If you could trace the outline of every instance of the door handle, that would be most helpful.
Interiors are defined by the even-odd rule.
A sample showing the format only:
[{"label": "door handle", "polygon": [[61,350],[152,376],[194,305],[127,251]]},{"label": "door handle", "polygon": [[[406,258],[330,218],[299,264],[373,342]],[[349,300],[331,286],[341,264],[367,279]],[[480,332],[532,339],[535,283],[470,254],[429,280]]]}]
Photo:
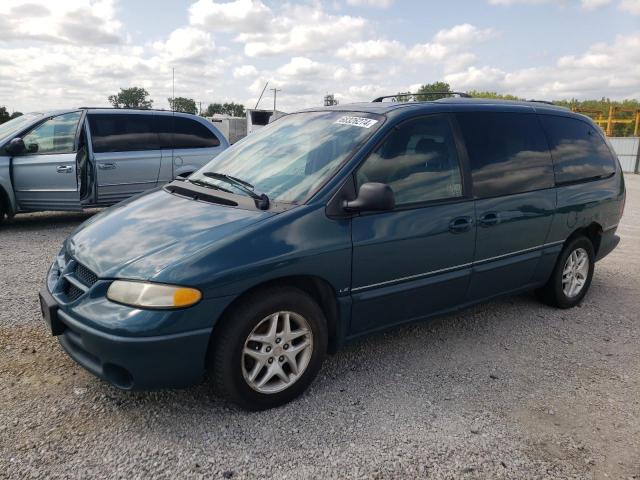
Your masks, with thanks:
[{"label": "door handle", "polygon": [[466,216],[458,217],[453,219],[449,224],[449,231],[452,233],[462,233],[467,231],[471,228],[473,221],[472,217]]},{"label": "door handle", "polygon": [[59,173],[72,173],[74,169],[73,166],[63,165],[59,165],[58,167],[57,165],[56,172]]},{"label": "door handle", "polygon": [[99,163],[98,166],[99,169],[104,170],[109,170],[117,168],[115,163]]},{"label": "door handle", "polygon": [[481,227],[488,227],[496,225],[500,223],[500,217],[498,213],[494,212],[488,212],[480,217],[479,222],[479,223]]}]

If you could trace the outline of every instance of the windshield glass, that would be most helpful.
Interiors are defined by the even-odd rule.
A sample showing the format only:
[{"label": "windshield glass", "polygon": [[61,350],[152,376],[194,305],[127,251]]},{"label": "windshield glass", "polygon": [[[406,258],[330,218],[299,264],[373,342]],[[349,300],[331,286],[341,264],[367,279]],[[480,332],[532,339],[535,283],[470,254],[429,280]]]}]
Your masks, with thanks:
[{"label": "windshield glass", "polygon": [[34,120],[44,115],[40,113],[27,113],[6,122],[0,125],[0,138],[6,137],[20,130],[24,126],[25,126]]},{"label": "windshield glass", "polygon": [[211,177],[212,172],[234,177],[252,186],[256,194],[266,194],[270,200],[293,203],[302,201],[324,183],[342,164],[383,122],[383,116],[360,112],[319,111],[298,113],[285,116],[249,136],[223,152],[188,178],[201,184],[205,183],[231,190],[235,193],[247,195],[246,188],[224,179]]}]

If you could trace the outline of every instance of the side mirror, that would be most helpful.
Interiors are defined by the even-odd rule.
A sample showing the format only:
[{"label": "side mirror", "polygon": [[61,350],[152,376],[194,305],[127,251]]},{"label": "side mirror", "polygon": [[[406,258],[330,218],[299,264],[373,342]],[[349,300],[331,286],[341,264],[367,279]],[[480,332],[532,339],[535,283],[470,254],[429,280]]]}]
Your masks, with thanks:
[{"label": "side mirror", "polygon": [[344,201],[343,208],[347,211],[351,212],[368,211],[385,211],[392,210],[395,206],[395,196],[393,190],[389,185],[381,183],[369,182],[361,185],[356,199],[351,201]]},{"label": "side mirror", "polygon": [[7,144],[5,148],[6,152],[12,155],[17,155],[22,153],[26,151],[26,147],[22,138],[18,137],[13,139]]}]

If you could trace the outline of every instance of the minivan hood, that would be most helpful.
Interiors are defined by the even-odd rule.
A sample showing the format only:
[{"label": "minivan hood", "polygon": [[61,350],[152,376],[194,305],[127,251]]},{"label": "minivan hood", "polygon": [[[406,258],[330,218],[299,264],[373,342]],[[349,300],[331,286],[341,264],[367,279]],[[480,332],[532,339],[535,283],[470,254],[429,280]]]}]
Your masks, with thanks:
[{"label": "minivan hood", "polygon": [[66,252],[102,278],[114,278],[149,279],[173,262],[183,259],[204,248],[209,248],[215,243],[248,226],[273,215],[269,212],[247,210],[180,197],[160,189],[122,203],[93,217],[78,228],[65,242]]}]

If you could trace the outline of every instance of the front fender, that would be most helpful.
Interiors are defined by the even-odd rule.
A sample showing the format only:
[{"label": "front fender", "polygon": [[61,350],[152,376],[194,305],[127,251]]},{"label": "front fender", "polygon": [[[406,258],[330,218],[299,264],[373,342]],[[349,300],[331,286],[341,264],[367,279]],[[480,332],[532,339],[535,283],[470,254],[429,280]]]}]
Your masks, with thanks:
[{"label": "front fender", "polygon": [[203,245],[203,249],[190,256],[176,262],[157,273],[152,280],[163,283],[197,285],[203,292],[205,298],[212,298],[238,295],[259,284],[283,277],[312,276],[325,280],[339,296],[349,294],[351,267],[351,236],[349,219],[331,219],[326,216],[324,206],[318,207],[301,206],[273,216],[248,228],[239,230],[212,245]]}]

